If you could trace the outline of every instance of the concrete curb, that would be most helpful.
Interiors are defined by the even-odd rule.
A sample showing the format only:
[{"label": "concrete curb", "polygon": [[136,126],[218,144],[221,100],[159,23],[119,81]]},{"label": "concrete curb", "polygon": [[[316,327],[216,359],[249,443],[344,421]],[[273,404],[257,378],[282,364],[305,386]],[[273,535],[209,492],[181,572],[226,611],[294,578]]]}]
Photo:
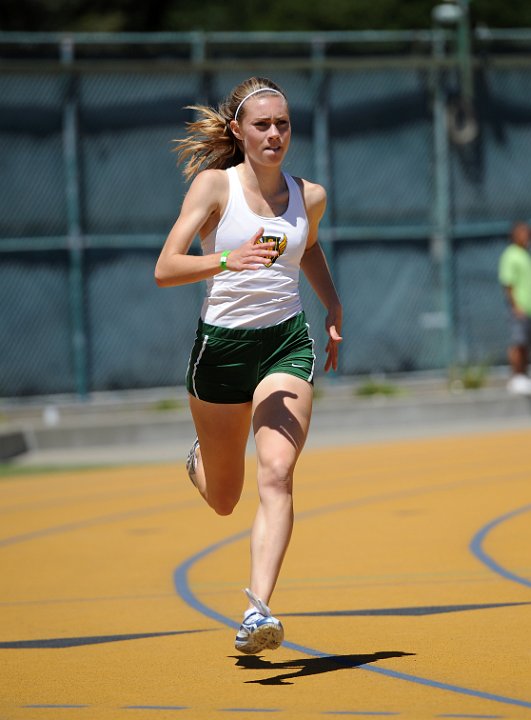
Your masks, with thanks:
[{"label": "concrete curb", "polygon": [[[14,414],[8,427],[0,431],[0,461],[12,460],[26,455],[25,461],[34,462],[53,458],[56,463],[63,456],[70,461],[77,457],[84,461],[97,462],[100,457],[106,461],[162,457],[178,457],[185,451],[195,434],[189,411],[185,404],[174,410],[154,410],[152,402],[100,405],[69,404],[64,406],[38,406]],[[346,386],[316,398],[308,445],[348,444],[381,439],[472,430],[477,426],[496,429],[508,426],[531,427],[531,398],[511,396],[501,387],[454,393],[438,388],[389,397],[384,396],[358,397]]]},{"label": "concrete curb", "polygon": [[26,453],[29,449],[26,434],[21,431],[0,433],[0,462],[10,460]]}]

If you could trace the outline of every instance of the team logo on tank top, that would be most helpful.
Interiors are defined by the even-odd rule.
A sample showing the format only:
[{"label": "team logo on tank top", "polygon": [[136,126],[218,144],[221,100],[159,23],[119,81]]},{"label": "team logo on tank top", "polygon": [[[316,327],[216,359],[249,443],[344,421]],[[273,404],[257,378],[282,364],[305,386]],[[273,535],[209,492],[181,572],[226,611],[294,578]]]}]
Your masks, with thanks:
[{"label": "team logo on tank top", "polygon": [[275,246],[274,248],[278,253],[278,255],[274,257],[267,263],[265,265],[266,268],[271,267],[274,263],[284,252],[287,246],[288,240],[285,234],[281,235],[266,234],[257,240],[255,244],[262,243],[275,242]]}]

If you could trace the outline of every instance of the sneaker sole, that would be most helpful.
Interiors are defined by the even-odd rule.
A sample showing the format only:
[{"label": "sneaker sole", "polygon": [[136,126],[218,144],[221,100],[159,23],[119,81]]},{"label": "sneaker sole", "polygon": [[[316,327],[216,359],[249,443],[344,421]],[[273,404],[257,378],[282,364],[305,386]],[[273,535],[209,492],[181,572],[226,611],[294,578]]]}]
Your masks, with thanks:
[{"label": "sneaker sole", "polygon": [[197,457],[196,453],[199,446],[198,438],[196,438],[189,452],[185,465],[188,475],[191,481],[195,488],[197,488],[197,480],[196,471]]},{"label": "sneaker sole", "polygon": [[282,627],[266,624],[255,630],[250,638],[240,646],[235,642],[236,649],[241,652],[247,654],[255,654],[260,652],[265,649],[275,650],[281,645],[284,638],[284,632]]}]

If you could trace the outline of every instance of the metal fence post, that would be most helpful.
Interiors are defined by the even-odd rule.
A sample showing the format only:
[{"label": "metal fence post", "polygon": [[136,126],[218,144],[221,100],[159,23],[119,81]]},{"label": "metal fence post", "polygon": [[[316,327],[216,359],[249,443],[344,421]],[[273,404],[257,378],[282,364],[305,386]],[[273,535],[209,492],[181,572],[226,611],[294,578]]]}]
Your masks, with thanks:
[{"label": "metal fence post", "polygon": [[333,224],[334,199],[330,168],[330,141],[329,118],[329,107],[327,87],[327,74],[322,64],[326,57],[326,44],[323,39],[319,38],[312,43],[312,86],[314,103],[313,122],[313,151],[315,166],[315,178],[318,183],[324,186],[328,194],[327,209],[320,226],[327,231],[326,235],[327,241],[322,247],[333,274],[334,268],[334,244],[331,237],[330,229]]},{"label": "metal fence post", "polygon": [[441,286],[441,305],[443,317],[444,337],[444,362],[449,369],[454,363],[455,314],[453,284],[453,246],[451,233],[450,198],[449,139],[448,135],[446,94],[443,77],[443,61],[445,57],[445,47],[446,33],[442,28],[435,28],[433,39],[434,78],[433,95],[433,123],[434,145],[434,218],[433,253],[439,263]]},{"label": "metal fence post", "polygon": [[[69,292],[71,327],[71,335],[76,393],[80,399],[85,399],[88,391],[86,354],[87,350],[84,308],[83,245],[81,229],[80,188],[78,147],[79,139],[77,86],[74,75],[69,73],[67,77],[66,95],[63,110],[63,152],[65,176],[66,209],[69,258]],[[66,67],[72,64],[74,57],[74,44],[72,38],[64,38],[60,45],[61,61]]]},{"label": "metal fence post", "polygon": [[474,95],[470,32],[469,0],[459,0],[460,6],[462,12],[457,31],[458,33],[458,51],[460,70],[460,76],[461,93],[468,109],[470,106]]},{"label": "metal fence post", "polygon": [[193,33],[193,40],[191,43],[191,62],[194,74],[196,74],[198,79],[198,93],[195,102],[199,105],[207,105],[209,101],[209,75],[204,68],[205,63],[207,56],[206,41],[205,32],[198,31]]}]

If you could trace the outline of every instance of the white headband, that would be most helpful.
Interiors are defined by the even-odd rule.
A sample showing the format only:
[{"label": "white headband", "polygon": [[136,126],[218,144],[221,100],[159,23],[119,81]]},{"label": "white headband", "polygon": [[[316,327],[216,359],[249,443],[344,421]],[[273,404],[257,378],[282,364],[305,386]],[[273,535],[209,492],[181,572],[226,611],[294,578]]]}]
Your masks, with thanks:
[{"label": "white headband", "polygon": [[246,95],[240,103],[237,108],[234,116],[234,120],[236,120],[239,112],[245,102],[252,96],[258,93],[263,92],[269,92],[278,94],[285,98],[282,92],[273,88],[266,87],[262,87],[253,91]]}]

